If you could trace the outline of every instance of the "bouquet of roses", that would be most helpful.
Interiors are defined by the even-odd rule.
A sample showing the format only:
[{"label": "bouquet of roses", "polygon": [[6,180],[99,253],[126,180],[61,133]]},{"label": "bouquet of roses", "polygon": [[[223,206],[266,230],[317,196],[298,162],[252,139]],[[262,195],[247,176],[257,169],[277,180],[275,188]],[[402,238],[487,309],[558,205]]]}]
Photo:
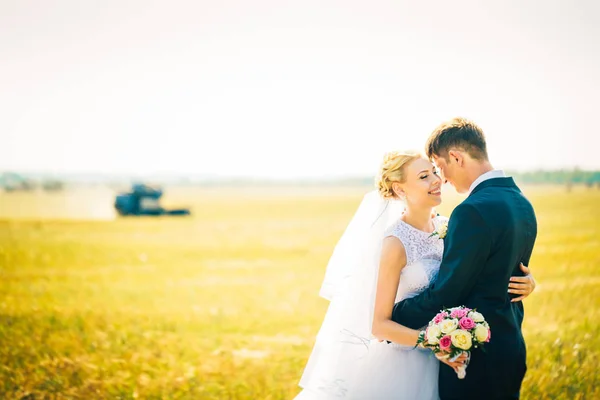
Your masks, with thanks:
[{"label": "bouquet of roses", "polygon": [[[427,328],[420,332],[419,338],[416,345],[429,348],[435,353],[438,358],[448,358],[453,361],[465,352],[470,356],[470,352],[472,348],[483,348],[484,343],[490,342],[491,334],[489,325],[478,311],[463,306],[442,310],[430,321]],[[466,375],[467,364],[465,364],[457,371],[458,379],[463,379]]]}]

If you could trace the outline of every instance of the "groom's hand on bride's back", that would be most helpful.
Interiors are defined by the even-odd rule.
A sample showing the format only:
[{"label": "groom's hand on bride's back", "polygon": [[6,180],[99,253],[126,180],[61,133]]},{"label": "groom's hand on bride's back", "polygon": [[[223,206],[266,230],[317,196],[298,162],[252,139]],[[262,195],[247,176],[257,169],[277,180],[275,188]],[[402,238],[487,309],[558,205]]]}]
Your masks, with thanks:
[{"label": "groom's hand on bride's back", "polygon": [[510,280],[508,292],[519,296],[512,299],[511,302],[516,302],[521,301],[527,297],[535,290],[536,284],[534,277],[531,273],[529,268],[522,263],[520,263],[520,268],[526,276],[514,276],[510,278]]}]

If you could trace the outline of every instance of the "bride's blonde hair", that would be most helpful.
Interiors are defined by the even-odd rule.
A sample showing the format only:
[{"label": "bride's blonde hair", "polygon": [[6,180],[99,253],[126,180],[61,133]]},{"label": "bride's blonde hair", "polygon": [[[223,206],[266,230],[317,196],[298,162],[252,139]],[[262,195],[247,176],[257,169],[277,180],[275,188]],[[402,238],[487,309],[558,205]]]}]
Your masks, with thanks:
[{"label": "bride's blonde hair", "polygon": [[404,167],[416,159],[424,157],[420,153],[411,151],[407,152],[403,152],[393,151],[385,154],[378,174],[376,178],[376,186],[378,189],[381,196],[385,199],[392,199],[397,197],[392,188],[392,184],[395,182],[404,183],[406,180],[406,176],[404,172]]}]

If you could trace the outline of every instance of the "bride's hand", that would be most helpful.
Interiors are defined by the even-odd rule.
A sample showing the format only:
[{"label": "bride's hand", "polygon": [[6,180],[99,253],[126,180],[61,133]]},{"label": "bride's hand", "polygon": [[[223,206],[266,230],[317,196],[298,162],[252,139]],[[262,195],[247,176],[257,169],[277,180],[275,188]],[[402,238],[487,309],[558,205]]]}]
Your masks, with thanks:
[{"label": "bride's hand", "polygon": [[510,301],[513,302],[521,301],[527,297],[535,290],[536,284],[535,280],[528,267],[527,267],[521,263],[520,268],[526,275],[522,277],[511,277],[510,280],[508,292],[511,293],[521,295],[515,298]]},{"label": "bride's hand", "polygon": [[467,363],[469,358],[468,357],[467,353],[463,352],[456,360],[452,361],[450,361],[448,356],[446,355],[444,356],[439,354],[435,354],[436,358],[441,362],[449,366],[455,370],[456,373],[457,371],[458,373],[457,368],[462,366],[466,363]]}]

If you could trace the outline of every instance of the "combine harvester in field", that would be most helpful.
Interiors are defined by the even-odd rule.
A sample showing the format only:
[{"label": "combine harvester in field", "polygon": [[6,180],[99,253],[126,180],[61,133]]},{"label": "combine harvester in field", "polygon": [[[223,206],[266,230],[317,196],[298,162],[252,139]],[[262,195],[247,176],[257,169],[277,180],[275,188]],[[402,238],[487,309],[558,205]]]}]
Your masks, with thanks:
[{"label": "combine harvester in field", "polygon": [[163,194],[162,189],[142,184],[134,184],[130,192],[122,193],[117,195],[114,204],[116,211],[122,216],[150,216],[173,215],[190,215],[190,210],[185,208],[181,209],[177,209],[167,210],[159,205],[159,200]]}]

